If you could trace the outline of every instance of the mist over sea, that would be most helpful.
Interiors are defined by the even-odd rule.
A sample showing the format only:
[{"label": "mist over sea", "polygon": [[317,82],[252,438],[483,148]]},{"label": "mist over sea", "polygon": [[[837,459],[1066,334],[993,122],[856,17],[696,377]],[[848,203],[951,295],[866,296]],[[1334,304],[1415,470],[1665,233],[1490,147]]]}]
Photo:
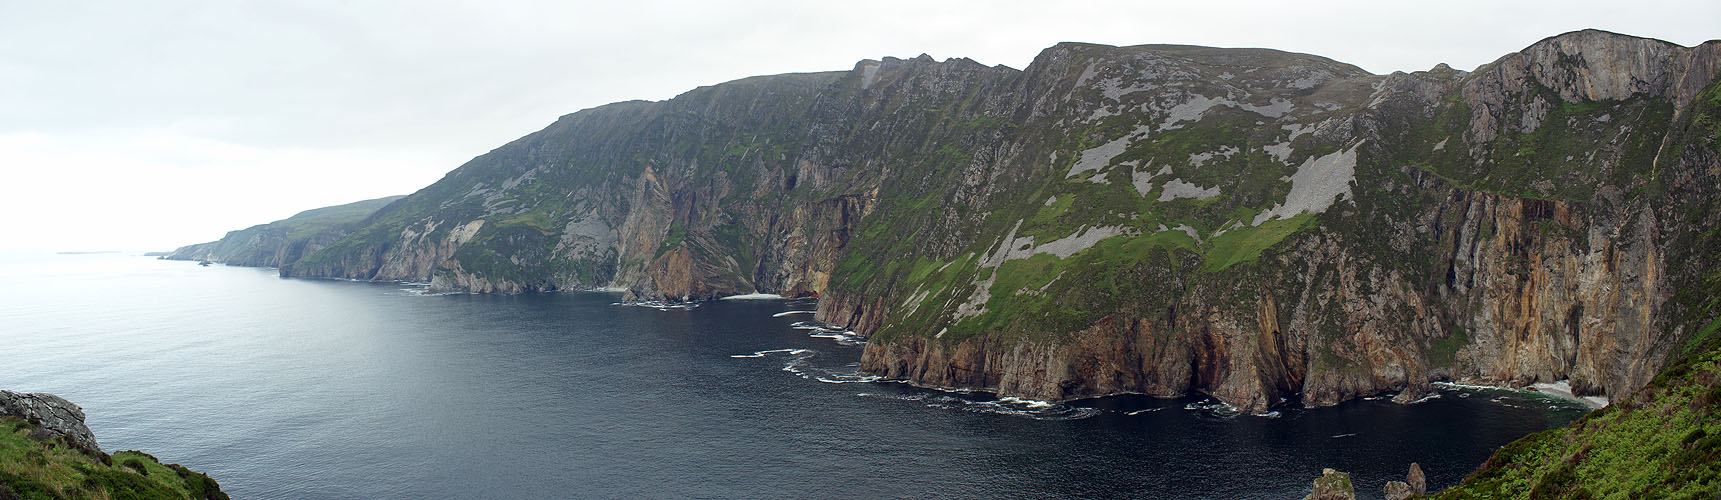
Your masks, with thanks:
[{"label": "mist over sea", "polygon": [[816,303],[805,300],[726,300],[681,309],[617,305],[619,294],[590,292],[510,296],[425,294],[423,285],[276,278],[275,270],[198,265],[122,254],[0,255],[0,389],[55,393],[83,406],[104,450],[140,449],[211,475],[236,499],[590,498],[1300,498],[1324,466],[1352,473],[1363,498],[1378,498],[1384,481],[1402,480],[1410,462],[1420,462],[1433,488],[1453,485],[1507,441],[1579,418],[1582,405],[1532,394],[1483,389],[1449,389],[1410,407],[1377,398],[1317,409],[1284,406],[1269,416],[1228,416],[1200,397],[1171,400],[1126,396],[1059,404],[912,388],[855,373],[862,346],[856,338],[809,323]]}]

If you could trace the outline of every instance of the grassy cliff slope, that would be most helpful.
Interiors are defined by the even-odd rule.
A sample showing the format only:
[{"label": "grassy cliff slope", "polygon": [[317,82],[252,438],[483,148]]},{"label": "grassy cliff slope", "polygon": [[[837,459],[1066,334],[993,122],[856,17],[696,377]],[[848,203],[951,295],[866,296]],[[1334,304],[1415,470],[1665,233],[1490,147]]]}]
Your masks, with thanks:
[{"label": "grassy cliff slope", "polygon": [[1591,414],[1569,426],[1533,434],[1506,446],[1461,484],[1433,496],[1440,499],[1524,498],[1575,499],[1721,498],[1721,398],[1721,342],[1711,341],[1701,350],[1677,360],[1650,383],[1629,398]]},{"label": "grassy cliff slope", "polygon": [[110,455],[86,452],[57,437],[43,439],[33,425],[17,417],[0,417],[0,500],[112,499],[117,500],[190,499],[226,500],[228,497],[214,480],[177,464],[164,464],[149,454],[137,451],[123,451]]}]

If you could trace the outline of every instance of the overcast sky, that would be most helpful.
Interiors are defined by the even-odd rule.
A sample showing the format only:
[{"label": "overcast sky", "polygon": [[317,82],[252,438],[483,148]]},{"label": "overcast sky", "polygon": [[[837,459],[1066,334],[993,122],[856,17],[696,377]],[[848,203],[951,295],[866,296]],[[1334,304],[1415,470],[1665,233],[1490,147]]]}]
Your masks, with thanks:
[{"label": "overcast sky", "polygon": [[1721,1],[1577,1],[1309,2],[1266,1],[1094,2],[1005,1],[731,2],[595,2],[285,1],[138,2],[0,0],[0,207],[9,223],[0,249],[79,250],[161,250],[219,238],[225,231],[279,219],[305,209],[415,191],[475,156],[543,127],[562,114],[625,99],[665,100],[691,88],[753,75],[849,69],[860,59],[927,54],[1022,68],[1042,49],[1063,40],[1112,44],[1175,43],[1233,47],[1265,47],[1324,55],[1378,73],[1421,70],[1442,62],[1467,70],[1557,33],[1592,27],[1693,45],[1721,36]]}]

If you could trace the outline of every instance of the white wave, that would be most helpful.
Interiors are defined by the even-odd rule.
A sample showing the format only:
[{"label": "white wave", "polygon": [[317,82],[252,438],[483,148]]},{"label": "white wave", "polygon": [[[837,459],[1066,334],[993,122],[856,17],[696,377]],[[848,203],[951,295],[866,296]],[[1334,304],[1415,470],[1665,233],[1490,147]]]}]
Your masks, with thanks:
[{"label": "white wave", "polygon": [[1088,407],[1080,407],[1061,404],[1007,397],[993,400],[977,401],[939,393],[884,394],[872,393],[859,393],[858,396],[917,402],[929,408],[984,413],[1053,421],[1085,419],[1103,413],[1100,409]]},{"label": "white wave", "polygon": [[[1504,386],[1447,382],[1435,382],[1431,385],[1439,388],[1453,390],[1502,391],[1521,394],[1530,393],[1537,394],[1560,400],[1573,401],[1581,404],[1593,410],[1607,406],[1610,402],[1607,398],[1594,396],[1582,397],[1571,394],[1569,380],[1562,380],[1552,383],[1537,383],[1525,388],[1520,388]],[[1457,397],[1468,398],[1472,394],[1468,392],[1461,392]],[[1504,405],[1505,401],[1494,401]],[[1508,406],[1519,407],[1515,405]]]},{"label": "white wave", "polygon": [[426,287],[402,288],[398,290],[408,295],[424,297],[455,295],[460,294],[460,292],[430,292],[427,285]]},{"label": "white wave", "polygon": [[749,294],[744,294],[721,297],[719,300],[764,300],[783,299],[781,295],[765,293],[753,293]]},{"label": "white wave", "polygon": [[1538,383],[1532,384],[1531,388],[1538,392],[1559,398],[1578,402],[1593,409],[1598,409],[1608,405],[1609,401],[1606,397],[1592,396],[1578,396],[1572,391],[1569,379],[1550,383]]},{"label": "white wave", "polygon": [[807,310],[803,311],[786,311],[778,313],[772,315],[772,317],[782,317],[797,314],[814,314],[818,311],[812,310]]},{"label": "white wave", "polygon": [[730,355],[731,358],[758,358],[763,357],[769,354],[784,353],[795,355],[810,353],[814,351],[806,349],[774,349],[772,350],[757,351],[751,354]]},{"label": "white wave", "polygon": [[1442,381],[1432,382],[1431,385],[1439,388],[1454,389],[1491,390],[1515,390],[1512,388],[1503,386],[1459,383]]},{"label": "white wave", "polygon": [[613,303],[610,305],[619,306],[644,307],[664,311],[690,310],[694,308],[698,307],[699,303],[687,302],[668,302],[651,300],[653,301],[646,301],[620,302]]},{"label": "white wave", "polygon": [[1404,403],[1404,404],[1409,405],[1413,405],[1421,403],[1440,398],[1442,394],[1436,393],[1431,393],[1418,399]]},{"label": "white wave", "polygon": [[1205,400],[1200,402],[1190,403],[1185,406],[1184,410],[1201,411],[1220,416],[1234,416],[1240,414],[1241,410],[1234,406],[1222,401],[1212,400]]},{"label": "white wave", "polygon": [[1006,396],[996,400],[999,402],[1024,405],[1031,408],[1049,408],[1054,406],[1054,403],[1043,401],[1027,399],[1011,396]]},{"label": "white wave", "polygon": [[1341,434],[1330,436],[1333,438],[1339,438],[1352,437],[1358,435],[1355,433],[1344,433],[1346,434]]},{"label": "white wave", "polygon": [[629,289],[625,287],[613,286],[609,286],[605,287],[596,287],[587,289],[584,291],[597,292],[616,293],[625,292]]},{"label": "white wave", "polygon": [[808,336],[814,338],[823,338],[835,340],[838,344],[847,346],[864,345],[866,339],[852,330],[816,321],[801,321],[791,324],[791,328],[812,331]]},{"label": "white wave", "polygon": [[826,331],[824,332],[810,334],[809,337],[831,339],[840,345],[851,346],[865,345],[865,339],[856,335],[851,332],[834,332]]},{"label": "white wave", "polygon": [[850,383],[868,383],[883,380],[883,377],[874,375],[865,375],[856,374],[852,375],[847,375],[813,376],[812,379],[820,382],[837,384]]},{"label": "white wave", "polygon": [[1131,416],[1151,412],[1155,412],[1164,409],[1164,407],[1157,408],[1152,408],[1137,410],[1124,413]]}]

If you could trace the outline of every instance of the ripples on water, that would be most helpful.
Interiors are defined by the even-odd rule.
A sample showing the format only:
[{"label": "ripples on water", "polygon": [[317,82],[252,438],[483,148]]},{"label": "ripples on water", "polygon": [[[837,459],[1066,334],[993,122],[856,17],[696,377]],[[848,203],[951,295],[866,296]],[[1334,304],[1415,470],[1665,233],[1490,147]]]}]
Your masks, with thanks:
[{"label": "ripples on water", "polygon": [[1119,396],[1064,404],[885,383],[857,371],[863,339],[844,329],[811,321],[810,300],[743,300],[623,307],[614,292],[492,296],[427,294],[423,284],[278,279],[271,270],[210,267],[131,256],[15,256],[0,267],[0,388],[58,393],[84,406],[100,443],[108,450],[139,448],[210,473],[236,498],[286,499],[545,498],[1296,498],[1324,466],[1353,472],[1366,499],[1418,460],[1438,487],[1458,481],[1504,442],[1581,416],[1577,404],[1515,392],[1451,386],[1414,407],[1370,399],[1317,410],[1282,406],[1264,417],[1240,415],[1214,400]]}]

